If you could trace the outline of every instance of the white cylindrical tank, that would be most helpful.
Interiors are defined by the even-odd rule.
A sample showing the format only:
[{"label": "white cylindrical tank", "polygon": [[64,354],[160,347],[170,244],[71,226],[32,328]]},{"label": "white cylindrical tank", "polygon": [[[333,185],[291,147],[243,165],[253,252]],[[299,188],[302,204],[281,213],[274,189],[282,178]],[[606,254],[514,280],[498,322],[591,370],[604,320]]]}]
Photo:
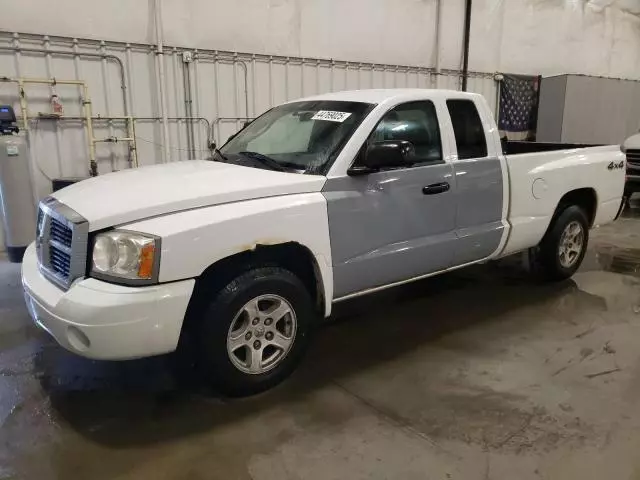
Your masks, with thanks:
[{"label": "white cylindrical tank", "polygon": [[21,134],[5,134],[0,136],[0,207],[2,214],[5,247],[10,261],[15,262],[21,262],[27,246],[35,240],[36,228],[36,211],[29,166],[29,155],[25,136]]}]

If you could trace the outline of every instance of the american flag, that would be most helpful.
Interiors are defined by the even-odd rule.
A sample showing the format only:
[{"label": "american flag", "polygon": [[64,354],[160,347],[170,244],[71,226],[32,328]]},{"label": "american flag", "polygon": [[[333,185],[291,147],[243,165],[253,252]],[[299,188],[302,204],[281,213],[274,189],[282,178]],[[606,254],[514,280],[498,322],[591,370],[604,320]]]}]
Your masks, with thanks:
[{"label": "american flag", "polygon": [[500,136],[505,137],[509,140],[535,140],[538,108],[540,77],[513,75],[504,75],[501,85],[500,98],[499,124]]}]

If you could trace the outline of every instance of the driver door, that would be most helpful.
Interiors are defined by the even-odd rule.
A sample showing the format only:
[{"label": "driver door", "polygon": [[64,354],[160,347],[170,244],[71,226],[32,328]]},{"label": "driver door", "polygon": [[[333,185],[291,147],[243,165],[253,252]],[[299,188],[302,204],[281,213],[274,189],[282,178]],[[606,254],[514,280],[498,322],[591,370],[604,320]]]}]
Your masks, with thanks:
[{"label": "driver door", "polygon": [[445,269],[452,265],[456,244],[455,219],[456,207],[452,165],[443,159],[440,128],[435,106],[431,101],[403,103],[387,112],[370,136],[361,153],[365,151],[368,143],[385,140],[407,140],[415,146],[416,160],[404,166],[385,169],[363,176],[347,176],[329,179],[322,192],[327,201],[334,275],[334,298],[349,296],[373,288],[386,286]]}]

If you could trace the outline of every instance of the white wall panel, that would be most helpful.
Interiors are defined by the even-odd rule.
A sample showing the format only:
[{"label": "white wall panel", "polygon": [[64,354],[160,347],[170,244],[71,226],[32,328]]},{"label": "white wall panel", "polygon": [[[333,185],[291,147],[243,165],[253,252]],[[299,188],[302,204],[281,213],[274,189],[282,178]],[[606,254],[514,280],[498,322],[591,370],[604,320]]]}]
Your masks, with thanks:
[{"label": "white wall panel", "polygon": [[[445,71],[438,79],[433,70],[424,67],[292,57],[275,57],[262,55],[168,47],[164,56],[157,56],[153,46],[82,40],[34,35],[0,33],[0,75],[9,77],[73,79],[85,81],[88,85],[94,117],[103,117],[94,121],[95,137],[126,136],[126,123],[120,119],[109,120],[110,116],[121,117],[128,114],[136,118],[136,133],[139,164],[145,165],[160,161],[162,148],[171,147],[171,160],[189,159],[184,82],[184,66],[190,69],[192,117],[203,117],[194,130],[195,152],[190,156],[205,157],[210,133],[219,144],[240,127],[244,119],[252,118],[277,104],[297,98],[325,92],[359,88],[432,87],[459,89],[458,72]],[[42,171],[37,180],[40,193],[45,194],[49,185],[46,177],[81,176],[87,173],[88,152],[83,120],[37,118],[40,112],[50,112],[50,95],[55,92],[63,102],[66,116],[79,117],[83,116],[81,88],[59,84],[54,87],[43,85],[26,85],[25,92],[30,118],[32,155]],[[97,145],[97,157],[100,173],[128,168],[128,149],[125,143]],[[170,145],[163,145],[159,117],[157,61],[164,61],[170,123]],[[470,90],[485,94],[493,106],[496,89],[491,74],[472,73],[469,83]],[[12,104],[20,112],[18,89],[15,83],[0,83],[0,102]],[[185,65],[181,54],[185,51],[193,53],[193,61]],[[212,123],[212,132],[208,132],[206,121]],[[32,52],[28,49],[43,50],[54,53]],[[86,54],[104,56],[87,58]],[[124,71],[124,88],[120,78]]]},{"label": "white wall panel", "polygon": [[[434,66],[435,32],[435,0],[163,0],[165,42],[169,45],[296,56],[349,59],[355,61]],[[636,0],[474,0],[470,67],[479,71],[505,71],[536,74],[577,73],[636,79],[640,78],[640,39],[638,35],[640,3]],[[3,28],[16,31],[137,43],[154,43],[153,1],[111,0],[107,2],[94,0],[22,0],[3,3]],[[442,0],[444,16],[442,54],[442,67],[459,69],[465,0]]]},{"label": "white wall panel", "polygon": [[[0,77],[53,78],[60,80],[81,80],[87,83],[94,116],[93,126],[95,138],[127,137],[126,122],[120,118],[128,114],[135,118],[135,133],[138,164],[147,165],[162,161],[164,149],[169,149],[169,161],[208,157],[209,141],[214,140],[220,145],[248,119],[256,116],[279,103],[324,92],[363,88],[419,87],[459,88],[459,72],[445,71],[438,77],[427,67],[279,56],[167,47],[164,56],[156,55],[155,46],[0,32]],[[59,84],[52,86],[27,84],[24,91],[29,113],[29,137],[35,186],[40,198],[51,192],[51,178],[87,176],[89,166],[89,155],[83,115],[83,96],[81,87]],[[97,143],[96,160],[101,174],[130,167],[129,143]],[[169,123],[169,142],[163,140],[159,106],[158,61],[164,61]],[[471,73],[469,90],[484,93],[493,105],[496,89],[492,74]],[[15,83],[0,82],[0,103],[11,103],[20,116],[19,91]],[[73,118],[54,119],[40,116],[51,112],[50,99],[53,92],[59,96],[64,106],[64,116]],[[191,116],[201,118],[196,121],[186,120],[185,67],[190,71]],[[192,121],[194,126],[192,147],[187,126]],[[193,55],[190,64],[183,61],[183,51]]]}]

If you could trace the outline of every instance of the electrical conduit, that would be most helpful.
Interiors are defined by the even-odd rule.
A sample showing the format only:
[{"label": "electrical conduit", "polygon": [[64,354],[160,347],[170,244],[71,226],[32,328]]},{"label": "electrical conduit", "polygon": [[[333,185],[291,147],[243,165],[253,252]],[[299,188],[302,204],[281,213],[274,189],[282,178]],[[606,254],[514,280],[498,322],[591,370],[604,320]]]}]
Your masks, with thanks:
[{"label": "electrical conduit", "polygon": [[157,44],[156,55],[156,60],[160,93],[159,103],[160,105],[160,115],[162,119],[163,145],[164,145],[163,154],[163,162],[166,163],[170,160],[169,155],[171,148],[167,110],[168,102],[166,93],[164,55],[163,44],[162,11],[161,13],[161,0],[154,0],[156,40]]}]

